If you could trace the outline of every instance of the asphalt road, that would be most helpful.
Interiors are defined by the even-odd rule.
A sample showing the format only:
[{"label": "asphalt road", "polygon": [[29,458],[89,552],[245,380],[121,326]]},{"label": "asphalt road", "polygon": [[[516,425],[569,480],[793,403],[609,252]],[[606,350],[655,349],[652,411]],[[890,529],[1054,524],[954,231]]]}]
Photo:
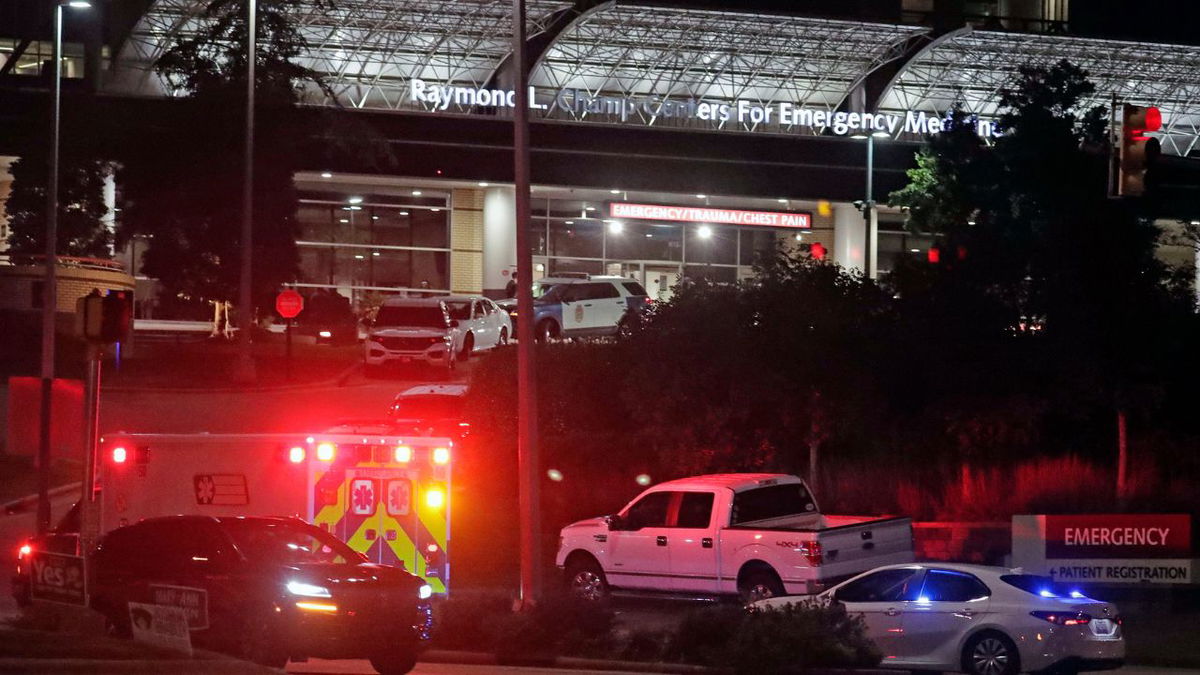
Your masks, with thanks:
[{"label": "asphalt road", "polygon": [[[473,665],[420,663],[412,673],[419,675],[487,675],[503,673],[510,673],[514,675],[545,675],[565,673],[575,673],[593,675],[626,675],[632,672],[646,672],[644,671],[616,671],[582,670],[558,668],[534,668],[488,665]],[[375,672],[366,660],[351,660],[333,661],[313,660],[306,663],[292,663],[287,666],[286,672],[301,675],[371,675]],[[1104,671],[1123,675],[1195,675],[1197,670],[1141,667],[1127,667],[1114,671]],[[876,671],[880,673],[907,671]]]},{"label": "asphalt road", "polygon": [[[562,673],[585,673],[589,675],[628,675],[631,671],[580,670],[557,668],[539,668],[487,665],[446,664],[440,663],[420,663],[412,672],[417,675],[490,675],[508,673],[515,675],[546,675]],[[306,663],[290,663],[286,669],[287,673],[310,675],[372,675],[376,672],[366,660],[347,660],[335,661],[313,660]]]}]

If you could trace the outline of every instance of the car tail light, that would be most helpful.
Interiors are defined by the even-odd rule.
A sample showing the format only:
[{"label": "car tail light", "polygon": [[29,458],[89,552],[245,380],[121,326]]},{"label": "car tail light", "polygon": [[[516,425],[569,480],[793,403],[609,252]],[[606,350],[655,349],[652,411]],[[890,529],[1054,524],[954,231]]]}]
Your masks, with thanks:
[{"label": "car tail light", "polygon": [[331,338],[332,336],[332,332],[327,330],[321,330],[323,331],[319,331],[319,337],[324,338]]},{"label": "car tail light", "polygon": [[294,446],[289,449],[288,458],[291,463],[301,463],[305,460],[306,454],[305,448],[301,446]]},{"label": "car tail light", "polygon": [[27,557],[31,554],[33,549],[30,544],[23,544],[18,550],[17,560],[21,560]]},{"label": "car tail light", "polygon": [[1080,612],[1076,613],[1068,612],[1038,611],[1033,611],[1030,615],[1056,625],[1067,626],[1086,625],[1093,619],[1090,615]]},{"label": "car tail light", "polygon": [[809,542],[801,545],[800,550],[807,560],[810,566],[814,567],[819,566],[823,563],[823,550],[820,542]]},{"label": "car tail light", "polygon": [[111,457],[114,463],[125,463],[127,459],[127,451],[125,447],[121,446],[118,446],[112,449]]},{"label": "car tail light", "polygon": [[406,463],[410,461],[412,457],[412,448],[408,446],[397,446],[394,450],[394,458],[397,463]]},{"label": "car tail light", "polygon": [[316,457],[319,461],[328,462],[333,461],[335,454],[335,445],[332,443],[324,442],[317,445],[316,452]]}]

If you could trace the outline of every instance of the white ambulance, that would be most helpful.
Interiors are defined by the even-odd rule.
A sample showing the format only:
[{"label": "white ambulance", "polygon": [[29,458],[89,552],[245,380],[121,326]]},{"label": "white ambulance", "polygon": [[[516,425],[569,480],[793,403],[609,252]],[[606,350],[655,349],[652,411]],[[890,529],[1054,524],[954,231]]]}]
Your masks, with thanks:
[{"label": "white ambulance", "polygon": [[108,434],[101,441],[98,466],[99,512],[94,531],[99,535],[149,517],[180,514],[224,516],[297,516],[330,532],[374,562],[399,566],[426,580],[438,594],[448,591],[452,440],[444,438],[387,435],[382,428],[360,429],[345,427],[323,434]]}]

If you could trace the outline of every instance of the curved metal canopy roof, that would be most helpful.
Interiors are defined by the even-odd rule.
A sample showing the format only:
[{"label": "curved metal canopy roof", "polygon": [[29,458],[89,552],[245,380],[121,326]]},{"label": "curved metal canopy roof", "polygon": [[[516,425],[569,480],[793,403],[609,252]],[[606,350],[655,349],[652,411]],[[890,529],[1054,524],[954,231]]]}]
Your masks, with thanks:
[{"label": "curved metal canopy roof", "polygon": [[[777,110],[781,103],[819,111],[853,110],[855,90],[867,76],[890,63],[900,67],[873,101],[878,112],[902,115],[911,110],[941,116],[957,103],[987,119],[995,114],[1001,93],[1024,63],[1044,65],[1065,58],[1089,70],[1097,86],[1095,104],[1106,104],[1112,94],[1128,102],[1159,105],[1164,115],[1163,149],[1172,155],[1200,151],[1200,48],[991,31],[963,31],[937,38],[922,26],[881,24],[726,11],[671,8],[623,1],[528,0],[529,35],[544,34],[529,76],[537,102],[546,107],[534,113],[547,119],[794,134],[817,133],[814,127],[782,123],[780,118],[708,120],[694,114],[663,114],[661,107],[640,105],[645,100],[735,105],[738,100]],[[433,110],[436,104],[411,99],[410,80],[475,89],[496,87],[509,60],[510,3],[499,0],[338,0],[333,11],[311,3],[298,19],[311,48],[304,64],[325,74],[340,106],[378,110]],[[149,67],[173,38],[196,31],[203,0],[157,0],[133,31],[119,58],[112,90],[170,95]],[[564,89],[570,92],[566,100],[628,99],[640,104],[619,112],[603,106],[555,105]],[[503,114],[503,110],[456,103],[443,112]],[[312,91],[312,104],[332,104],[318,91]]]}]

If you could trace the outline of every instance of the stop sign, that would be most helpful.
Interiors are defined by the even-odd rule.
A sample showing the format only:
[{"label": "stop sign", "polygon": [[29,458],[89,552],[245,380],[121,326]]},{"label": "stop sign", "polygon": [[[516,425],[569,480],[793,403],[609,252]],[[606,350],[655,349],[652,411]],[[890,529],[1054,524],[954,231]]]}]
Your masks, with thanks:
[{"label": "stop sign", "polygon": [[284,318],[290,319],[295,317],[302,311],[304,304],[304,300],[302,296],[294,290],[288,289],[279,293],[276,299],[276,311]]}]

